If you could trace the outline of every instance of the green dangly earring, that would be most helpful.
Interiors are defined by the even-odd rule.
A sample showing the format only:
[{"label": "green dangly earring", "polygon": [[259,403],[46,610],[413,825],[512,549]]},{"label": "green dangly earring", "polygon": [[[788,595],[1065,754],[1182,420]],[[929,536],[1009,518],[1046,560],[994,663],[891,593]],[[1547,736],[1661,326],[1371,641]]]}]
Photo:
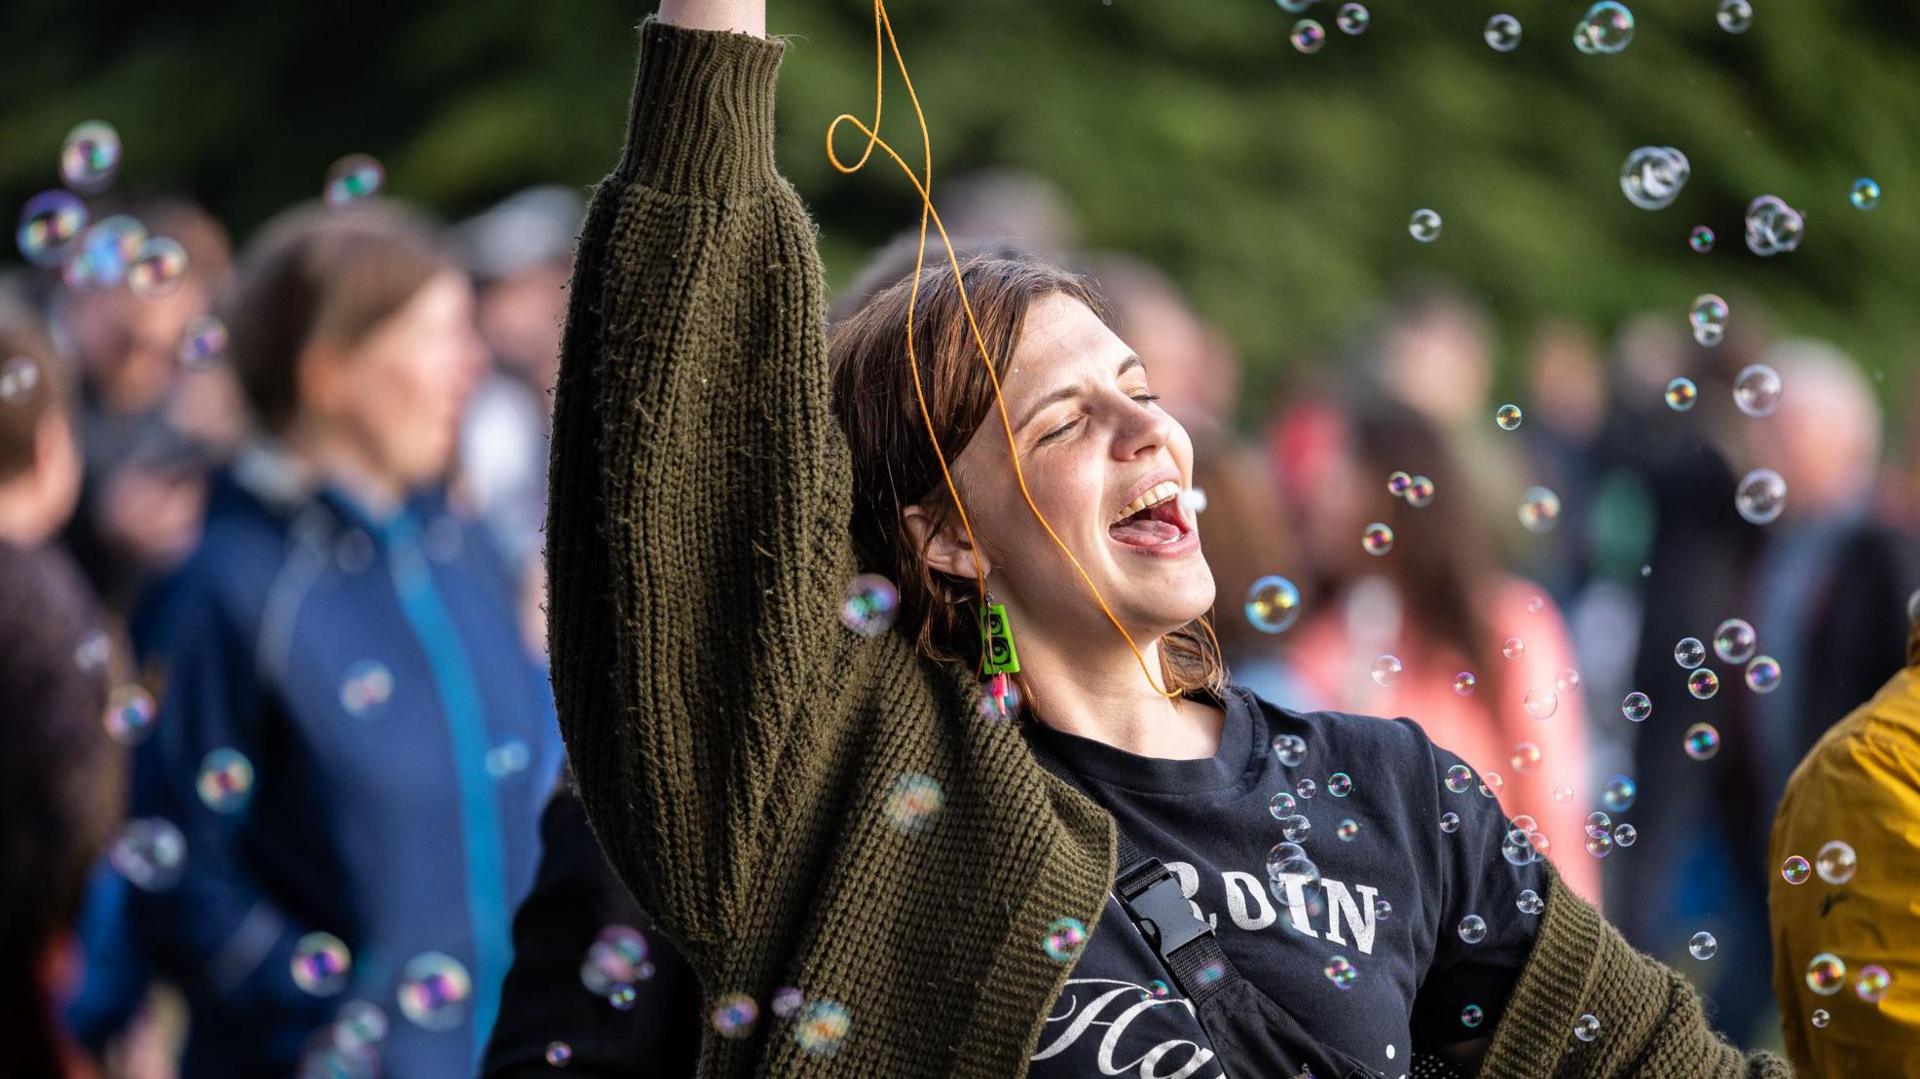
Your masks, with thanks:
[{"label": "green dangly earring", "polygon": [[1005,606],[996,602],[989,590],[980,620],[982,642],[983,674],[1017,673],[1021,670]]}]

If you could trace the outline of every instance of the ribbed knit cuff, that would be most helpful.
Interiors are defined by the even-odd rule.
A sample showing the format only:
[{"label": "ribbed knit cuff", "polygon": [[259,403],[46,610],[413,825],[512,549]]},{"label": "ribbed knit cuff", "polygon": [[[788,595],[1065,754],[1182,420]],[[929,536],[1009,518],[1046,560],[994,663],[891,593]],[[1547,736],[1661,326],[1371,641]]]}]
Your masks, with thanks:
[{"label": "ribbed knit cuff", "polygon": [[641,27],[640,55],[625,151],[617,175],[662,191],[708,197],[740,194],[772,183],[778,178],[774,162],[774,84],[784,45],[777,41],[746,34],[683,28],[649,18]]}]

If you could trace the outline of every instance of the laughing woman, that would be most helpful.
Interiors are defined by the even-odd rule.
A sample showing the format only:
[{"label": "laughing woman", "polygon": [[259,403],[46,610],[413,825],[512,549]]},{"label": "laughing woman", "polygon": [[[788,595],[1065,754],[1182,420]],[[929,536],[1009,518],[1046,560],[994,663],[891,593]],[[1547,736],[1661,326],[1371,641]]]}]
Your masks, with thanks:
[{"label": "laughing woman", "polygon": [[[555,688],[577,782],[598,838],[622,878],[699,973],[707,997],[702,1076],[1391,1075],[1457,1069],[1504,1076],[1776,1074],[1772,1058],[1747,1059],[1712,1035],[1682,978],[1624,945],[1443,751],[1412,722],[1290,712],[1229,684],[1202,620],[1216,598],[1196,523],[1177,496],[1191,484],[1190,441],[1153,400],[1149,365],[1108,329],[1086,282],[1029,260],[970,261],[961,281],[998,374],[1031,508],[1012,476],[1014,460],[949,269],[925,274],[912,313],[932,427],[953,458],[963,523],[929,444],[905,352],[909,286],[885,290],[828,336],[812,222],[773,162],[773,86],[784,45],[765,37],[764,0],[666,0],[645,28],[626,151],[596,196],[581,241],[556,404],[548,551]],[[989,589],[1015,644],[1017,699],[983,696],[979,595]],[[843,589],[864,570],[899,583],[892,628],[868,635],[841,625]]]}]

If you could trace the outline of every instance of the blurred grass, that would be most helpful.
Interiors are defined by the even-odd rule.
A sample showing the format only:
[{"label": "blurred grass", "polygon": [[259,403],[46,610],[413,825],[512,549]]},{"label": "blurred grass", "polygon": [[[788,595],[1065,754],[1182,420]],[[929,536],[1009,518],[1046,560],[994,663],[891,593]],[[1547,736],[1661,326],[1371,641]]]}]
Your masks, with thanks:
[{"label": "blurred grass", "polygon": [[[1887,395],[1903,393],[1920,343],[1920,154],[1908,115],[1920,74],[1920,8],[1866,3],[1759,3],[1751,32],[1729,36],[1714,24],[1715,0],[1639,4],[1636,40],[1619,56],[1580,56],[1569,39],[1583,4],[1552,0],[1434,5],[1379,0],[1363,37],[1339,34],[1328,2],[1311,11],[1329,30],[1324,49],[1308,57],[1287,45],[1293,18],[1267,0],[898,0],[889,7],[933,130],[937,183],[985,165],[1026,167],[1055,180],[1079,210],[1087,243],[1136,250],[1166,267],[1241,344],[1257,390],[1291,365],[1335,349],[1358,316],[1412,275],[1450,276],[1490,305],[1510,346],[1542,317],[1573,317],[1602,329],[1643,308],[1684,313],[1702,290],[1759,299],[1782,331],[1826,335],[1853,352]],[[456,217],[534,181],[590,186],[615,161],[632,73],[635,24],[652,4],[605,0],[268,6],[221,1],[165,6],[103,0],[84,12],[45,0],[15,0],[0,11],[0,190],[12,207],[54,182],[59,141],[74,123],[97,116],[117,124],[127,145],[122,190],[190,192],[243,235],[281,206],[316,194],[327,165],[345,152],[371,152],[388,165],[390,192]],[[847,281],[868,249],[914,220],[914,203],[890,165],[844,178],[823,157],[824,126],[836,112],[871,112],[872,8],[862,0],[772,1],[772,29],[795,36],[781,77],[780,160],[818,216],[831,281]],[[1626,203],[1616,178],[1627,152],[1644,143],[1680,146],[1693,162],[1692,179],[1674,207],[1650,214]],[[1762,260],[1743,248],[1741,216],[1749,199],[1774,192],[1806,213],[1807,241],[1794,255]],[[1480,40],[1485,18],[1504,9],[1526,26],[1519,50],[1500,55]],[[886,133],[898,146],[918,147],[905,93],[890,75]],[[1413,244],[1405,221],[1421,205],[1443,213],[1446,231],[1435,245]],[[1857,175],[1875,176],[1887,195],[1876,212],[1853,210],[1847,191]],[[1704,222],[1720,236],[1710,256],[1689,252],[1687,232]]]}]

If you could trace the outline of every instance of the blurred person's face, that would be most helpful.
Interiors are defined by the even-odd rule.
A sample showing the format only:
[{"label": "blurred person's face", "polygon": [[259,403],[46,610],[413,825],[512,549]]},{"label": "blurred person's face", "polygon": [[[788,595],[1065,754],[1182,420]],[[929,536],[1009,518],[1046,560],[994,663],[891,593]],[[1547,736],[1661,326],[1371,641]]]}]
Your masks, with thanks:
[{"label": "blurred person's face", "polygon": [[1484,407],[1491,377],[1487,340],[1466,312],[1445,306],[1429,312],[1415,322],[1398,325],[1387,336],[1383,358],[1385,383],[1401,400],[1446,427],[1473,419]]},{"label": "blurred person's face", "polygon": [[448,271],[429,281],[401,308],[348,351],[318,346],[302,364],[302,409],[306,417],[349,439],[362,461],[386,481],[408,488],[439,481],[451,466],[459,423],[468,397],[485,361],[484,348],[475,329],[472,289],[464,275]]},{"label": "blurred person's face", "polygon": [[1562,329],[1547,332],[1536,342],[1529,370],[1529,394],[1542,419],[1554,427],[1576,436],[1589,436],[1603,423],[1605,407],[1605,387],[1597,355],[1591,343],[1577,332]]},{"label": "blurred person's face", "polygon": [[1784,365],[1779,369],[1785,386],[1777,412],[1757,424],[1755,460],[1750,464],[1775,468],[1787,483],[1786,513],[1796,517],[1809,517],[1858,507],[1875,480],[1881,418],[1870,391],[1828,375],[1801,372]]},{"label": "blurred person's face", "polygon": [[1294,464],[1287,489],[1290,518],[1302,542],[1309,563],[1338,581],[1345,579],[1367,558],[1360,541],[1378,486],[1362,476],[1362,464],[1355,455],[1344,422],[1331,417],[1314,416],[1310,420],[1315,427],[1302,452],[1302,458]]},{"label": "blurred person's face", "polygon": [[550,387],[557,372],[559,352],[567,301],[566,289],[571,269],[566,263],[550,263],[526,270],[488,286],[480,297],[477,320],[481,334],[500,361],[539,388]]},{"label": "blurred person's face", "polygon": [[1232,398],[1235,372],[1217,356],[1221,343],[1200,319],[1175,297],[1142,290],[1140,295],[1125,297],[1127,333],[1131,347],[1152,365],[1153,387],[1162,397],[1161,408],[1187,427],[1216,426],[1223,422]]},{"label": "blurred person's face", "polygon": [[66,329],[74,344],[86,383],[110,410],[128,414],[142,412],[161,402],[178,374],[177,355],[188,322],[208,311],[208,298],[203,288],[191,279],[171,295],[145,299],[123,288],[78,295],[70,308]]},{"label": "blurred person's face", "polygon": [[[1130,523],[1117,525],[1134,496],[1154,489],[1155,498],[1191,488],[1191,444],[1183,427],[1150,401],[1147,375],[1129,347],[1085,305],[1057,293],[1034,302],[1001,386],[1028,491],[1036,505],[1129,633],[1157,638],[1203,615],[1214,602],[1215,582],[1200,548],[1197,524],[1177,499],[1168,499]],[[1046,634],[1055,641],[1074,641],[1111,628],[1071,565],[1033,514],[1019,490],[998,409],[993,409],[951,466],[979,544],[978,561],[997,600],[1006,604],[1023,631]],[[927,552],[931,566],[969,581],[977,576],[964,527],[952,516]],[[929,520],[921,507],[912,507],[907,522],[917,542],[925,536]],[[1048,400],[1055,392],[1069,389],[1076,395]],[[944,502],[944,489],[926,503]]]}]

